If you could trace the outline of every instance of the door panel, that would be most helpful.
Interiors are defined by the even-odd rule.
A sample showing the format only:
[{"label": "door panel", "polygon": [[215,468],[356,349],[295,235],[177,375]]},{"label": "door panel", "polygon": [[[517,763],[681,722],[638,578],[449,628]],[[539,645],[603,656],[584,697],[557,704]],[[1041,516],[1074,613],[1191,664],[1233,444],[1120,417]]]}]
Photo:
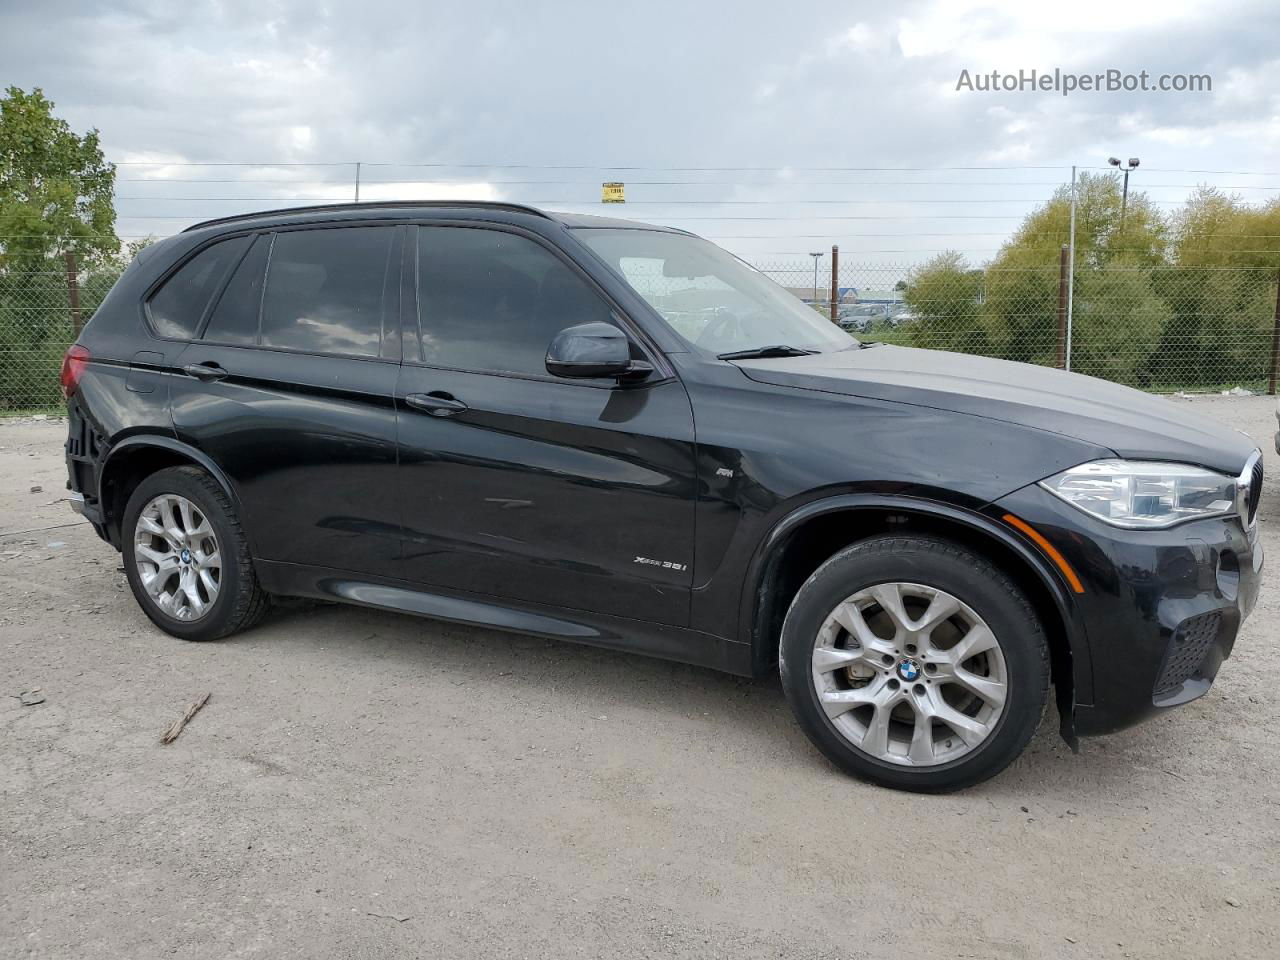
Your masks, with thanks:
[{"label": "door panel", "polygon": [[313,564],[357,571],[393,573],[399,549],[398,506],[395,500],[396,422],[392,396],[398,365],[389,361],[290,354],[253,348],[192,343],[180,355],[178,367],[217,364],[227,375],[206,383],[186,374],[174,375],[172,391],[173,421],[178,438],[208,453],[238,487],[245,527],[259,558]]},{"label": "door panel", "polygon": [[200,339],[188,345],[179,356],[171,390],[174,425],[178,438],[209,454],[236,485],[246,530],[258,558],[394,576],[400,543],[399,507],[396,501],[396,421],[394,395],[399,363],[400,254],[405,228],[381,226],[340,226],[282,231],[257,237],[210,312]]},{"label": "door panel", "polygon": [[[675,625],[687,625],[691,582],[695,491],[692,413],[683,386],[677,381],[610,388],[586,384],[437,369],[405,363],[399,381],[400,496],[404,530],[403,576],[421,583]],[[419,409],[402,402],[413,394],[461,403],[463,409]]]}]

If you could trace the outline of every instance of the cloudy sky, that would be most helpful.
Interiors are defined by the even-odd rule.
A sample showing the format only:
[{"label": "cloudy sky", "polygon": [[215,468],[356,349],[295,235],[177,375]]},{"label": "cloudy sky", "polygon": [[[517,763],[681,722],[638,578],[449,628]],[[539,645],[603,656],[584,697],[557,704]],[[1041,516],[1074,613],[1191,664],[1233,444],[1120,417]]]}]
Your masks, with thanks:
[{"label": "cloudy sky", "polygon": [[[309,200],[350,199],[358,160],[366,198],[459,196],[534,201],[553,208],[598,211],[601,180],[627,182],[627,217],[684,225],[756,261],[791,261],[838,241],[846,257],[886,263],[917,262],[934,250],[957,247],[980,261],[1075,165],[1098,168],[1111,155],[1142,158],[1134,183],[1171,208],[1196,182],[1231,187],[1253,201],[1280,191],[1280,10],[1275,3],[1089,0],[1058,4],[968,1],[895,3],[536,3],[271,0],[208,2],[81,2],[0,0],[0,82],[44,89],[73,127],[99,127],[109,159],[119,162],[121,234],[168,233],[202,217]],[[1057,69],[1077,73],[1210,74],[1213,92],[957,92],[959,74]]]}]

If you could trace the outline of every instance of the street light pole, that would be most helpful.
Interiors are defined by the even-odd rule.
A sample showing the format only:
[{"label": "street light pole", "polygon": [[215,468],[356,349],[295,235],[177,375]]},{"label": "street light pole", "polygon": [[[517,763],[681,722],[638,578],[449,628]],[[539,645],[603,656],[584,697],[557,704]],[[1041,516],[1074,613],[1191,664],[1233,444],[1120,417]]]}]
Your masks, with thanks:
[{"label": "street light pole", "polygon": [[816,306],[818,299],[818,260],[823,256],[823,252],[812,252],[809,255],[813,258],[814,268],[813,299]]},{"label": "street light pole", "polygon": [[1110,157],[1107,163],[1122,170],[1123,174],[1122,203],[1120,222],[1120,230],[1123,231],[1127,207],[1127,196],[1129,177],[1130,173],[1140,165],[1140,159],[1135,157],[1128,158],[1127,165],[1122,167],[1120,159],[1115,157]]}]

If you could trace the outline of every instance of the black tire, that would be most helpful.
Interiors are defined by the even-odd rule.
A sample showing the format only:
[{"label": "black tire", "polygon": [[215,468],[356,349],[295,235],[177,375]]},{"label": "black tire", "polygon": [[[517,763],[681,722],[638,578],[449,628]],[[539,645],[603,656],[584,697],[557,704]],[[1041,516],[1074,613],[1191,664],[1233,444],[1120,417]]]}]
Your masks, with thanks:
[{"label": "black tire", "polygon": [[[200,641],[217,639],[251,627],[261,620],[269,606],[269,596],[258,583],[247,541],[229,497],[218,483],[203,469],[191,465],[164,469],[147,477],[133,490],[124,513],[121,529],[122,554],[128,582],[139,605],[149,618],[164,631],[180,639]],[[175,494],[192,502],[207,519],[214,532],[222,561],[217,596],[207,613],[196,620],[180,620],[160,609],[143,587],[135,557],[134,533],[140,513],[153,499],[164,494]]]},{"label": "black tire", "polygon": [[[871,538],[848,547],[825,561],[799,589],[784,620],[779,649],[780,669],[785,693],[799,724],[816,747],[838,767],[858,777],[887,787],[922,792],[944,792],[968,787],[998,774],[1021,753],[1039,725],[1046,702],[1050,672],[1048,642],[1035,611],[1011,579],[984,557],[950,541],[921,536]],[[879,584],[895,582],[920,584],[946,591],[978,613],[995,635],[1007,669],[1007,692],[1003,709],[987,737],[963,757],[934,765],[912,767],[870,755],[840,733],[821,705],[811,663],[818,631],[836,606],[860,590]]]}]

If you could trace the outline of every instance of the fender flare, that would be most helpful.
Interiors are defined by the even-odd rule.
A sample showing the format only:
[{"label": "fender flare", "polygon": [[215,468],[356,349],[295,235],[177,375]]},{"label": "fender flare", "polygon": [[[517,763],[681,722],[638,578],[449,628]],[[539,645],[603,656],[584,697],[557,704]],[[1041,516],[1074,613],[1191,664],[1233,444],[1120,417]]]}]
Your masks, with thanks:
[{"label": "fender flare", "polygon": [[178,454],[190,460],[207,471],[223,489],[237,509],[237,513],[241,513],[241,501],[236,488],[222,469],[206,454],[196,448],[171,437],[155,434],[138,434],[124,439],[111,447],[98,469],[98,484],[97,495],[99,504],[104,504],[104,480],[109,474],[109,468],[113,461],[121,455],[143,448],[162,449]]},{"label": "fender flare", "polygon": [[1076,749],[1072,709],[1083,692],[1087,696],[1092,689],[1092,667],[1088,641],[1077,609],[1064,584],[1045,558],[1019,535],[984,514],[940,502],[903,496],[872,494],[846,494],[827,497],[802,504],[778,520],[760,540],[749,564],[742,594],[740,617],[752,649],[752,662],[759,668],[771,652],[765,649],[759,630],[764,588],[774,572],[773,566],[781,552],[780,548],[797,528],[808,521],[826,514],[860,510],[894,510],[931,517],[962,525],[979,534],[995,540],[1019,558],[1032,572],[1050,597],[1062,622],[1070,658],[1071,697],[1058,696],[1063,738]]}]

